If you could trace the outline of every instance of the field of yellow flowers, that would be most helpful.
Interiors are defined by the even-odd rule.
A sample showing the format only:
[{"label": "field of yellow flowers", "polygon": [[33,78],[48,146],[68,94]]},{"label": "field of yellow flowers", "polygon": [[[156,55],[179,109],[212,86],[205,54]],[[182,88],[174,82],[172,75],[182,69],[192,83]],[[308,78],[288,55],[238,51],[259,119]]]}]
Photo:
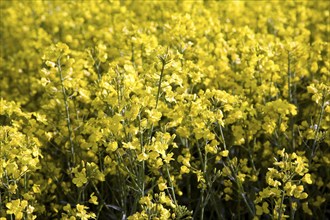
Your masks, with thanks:
[{"label": "field of yellow flowers", "polygon": [[20,1],[2,0],[0,4],[1,16],[0,38],[1,44],[0,71],[1,105],[0,114],[0,220],[63,219],[155,220],[288,219],[325,219],[330,213],[330,59],[330,1],[160,1],[114,0],[64,1]]}]

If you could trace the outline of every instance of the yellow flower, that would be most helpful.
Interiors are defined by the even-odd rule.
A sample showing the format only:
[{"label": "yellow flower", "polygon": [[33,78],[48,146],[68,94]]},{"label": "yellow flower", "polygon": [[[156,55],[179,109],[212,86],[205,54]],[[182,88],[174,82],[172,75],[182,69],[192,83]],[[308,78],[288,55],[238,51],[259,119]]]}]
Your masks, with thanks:
[{"label": "yellow flower", "polygon": [[183,165],[184,166],[181,166],[180,170],[180,174],[186,174],[190,172],[189,168],[187,166]]},{"label": "yellow flower", "polygon": [[166,183],[160,183],[159,182],[158,187],[160,191],[163,191],[168,188],[167,187]]},{"label": "yellow flower", "polygon": [[313,214],[312,210],[308,207],[308,202],[304,202],[303,204],[302,202],[302,206],[304,213],[305,213],[311,216],[313,215]]},{"label": "yellow flower", "polygon": [[208,144],[205,146],[205,152],[207,153],[216,154],[217,152],[217,150],[215,146],[212,146]]},{"label": "yellow flower", "polygon": [[72,180],[72,181],[77,187],[81,187],[85,184],[86,184],[88,180],[86,176],[86,170],[87,169],[83,168],[80,173],[78,170],[74,171],[75,175],[75,176]]},{"label": "yellow flower", "polygon": [[154,166],[157,170],[158,169],[163,165],[163,162],[161,158],[158,158],[155,163]]},{"label": "yellow flower", "polygon": [[89,198],[88,202],[94,204],[94,205],[98,205],[99,204],[97,200],[98,200],[97,196],[93,195],[95,194],[93,192],[90,196],[90,200]]},{"label": "yellow flower", "polygon": [[296,185],[292,185],[292,184],[291,182],[287,182],[284,187],[285,191],[286,189],[286,194],[289,196],[293,196],[293,194],[296,188]]},{"label": "yellow flower", "polygon": [[76,217],[78,217],[82,220],[95,219],[96,217],[97,216],[93,213],[88,213],[86,210],[89,208],[83,205],[77,204],[76,209],[77,210]]},{"label": "yellow flower", "polygon": [[140,204],[145,205],[149,207],[151,207],[152,204],[150,196],[145,196],[143,197],[139,200],[139,202]]},{"label": "yellow flower", "polygon": [[219,153],[222,157],[228,157],[229,153],[229,151],[228,150],[224,150]]},{"label": "yellow flower", "polygon": [[150,122],[154,124],[158,122],[162,116],[162,113],[161,112],[156,110],[157,109],[154,109],[150,110],[146,110],[147,113],[149,117]]},{"label": "yellow flower", "polygon": [[175,160],[171,157],[173,157],[174,153],[169,153],[167,154],[162,156],[164,161],[166,161],[164,162],[168,164],[171,162],[169,161]]},{"label": "yellow flower", "polygon": [[10,184],[8,187],[8,191],[13,194],[16,194],[16,191],[18,187],[17,184]]},{"label": "yellow flower", "polygon": [[255,209],[256,207],[256,215],[258,215],[259,216],[263,214],[263,208],[261,206],[257,205],[256,205]]},{"label": "yellow flower", "polygon": [[137,148],[133,145],[133,143],[132,142],[128,142],[128,143],[123,142],[122,145],[123,143],[123,148],[129,149],[133,150]]},{"label": "yellow flower", "polygon": [[163,204],[167,204],[165,205],[170,206],[173,208],[175,208],[175,206],[172,201],[168,196],[166,196],[165,192],[161,192],[159,195],[159,202]]},{"label": "yellow flower", "polygon": [[7,203],[6,206],[9,209],[5,212],[7,212],[7,214],[14,214],[16,219],[22,219],[23,217],[23,213],[24,209],[28,206],[28,201],[24,200],[16,199],[18,200],[12,200],[12,201]]},{"label": "yellow flower", "polygon": [[311,175],[307,173],[307,175],[306,173],[302,179],[302,181],[308,183],[308,184],[312,184],[313,182],[311,178]]},{"label": "yellow flower", "polygon": [[106,54],[107,47],[106,45],[99,43],[97,46],[98,55],[98,59],[102,62],[105,62],[108,57],[107,52]]},{"label": "yellow flower", "polygon": [[149,155],[145,153],[141,153],[137,156],[137,160],[141,162],[142,161],[144,161],[148,159],[149,157]]},{"label": "yellow flower", "polygon": [[232,188],[228,187],[227,186],[224,190],[224,192],[228,194],[232,194],[233,192]]},{"label": "yellow flower", "polygon": [[267,202],[263,202],[262,207],[263,213],[268,214],[271,212],[269,210],[268,207],[269,206]]},{"label": "yellow flower", "polygon": [[41,193],[40,186],[41,185],[34,184],[32,188],[33,192],[36,193]]},{"label": "yellow flower", "polygon": [[320,207],[326,200],[326,198],[319,196],[317,196],[315,201],[311,204],[313,204],[313,206]]}]

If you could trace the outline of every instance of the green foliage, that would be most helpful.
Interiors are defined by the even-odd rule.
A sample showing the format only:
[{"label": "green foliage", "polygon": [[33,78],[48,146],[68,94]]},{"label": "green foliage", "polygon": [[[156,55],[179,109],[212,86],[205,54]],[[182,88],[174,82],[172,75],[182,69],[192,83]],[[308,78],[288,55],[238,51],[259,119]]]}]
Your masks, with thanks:
[{"label": "green foliage", "polygon": [[1,43],[0,76],[1,99],[0,122],[0,219],[160,219],[303,219],[310,218],[323,219],[330,211],[330,143],[329,126],[330,122],[329,1],[282,2],[270,1],[108,1],[37,1],[1,1],[0,39]]}]

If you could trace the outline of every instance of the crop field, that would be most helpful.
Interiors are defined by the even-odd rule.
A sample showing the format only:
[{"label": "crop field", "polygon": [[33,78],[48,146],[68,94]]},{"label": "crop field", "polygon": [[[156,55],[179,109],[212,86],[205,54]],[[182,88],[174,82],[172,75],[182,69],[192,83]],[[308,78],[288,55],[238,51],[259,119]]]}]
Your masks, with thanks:
[{"label": "crop field", "polygon": [[45,219],[80,220],[96,219],[107,220],[202,220],[250,219],[255,220],[310,219],[325,220],[330,213],[330,14],[330,1],[317,0],[303,1],[255,1],[113,0],[0,0],[0,220],[41,220]]}]

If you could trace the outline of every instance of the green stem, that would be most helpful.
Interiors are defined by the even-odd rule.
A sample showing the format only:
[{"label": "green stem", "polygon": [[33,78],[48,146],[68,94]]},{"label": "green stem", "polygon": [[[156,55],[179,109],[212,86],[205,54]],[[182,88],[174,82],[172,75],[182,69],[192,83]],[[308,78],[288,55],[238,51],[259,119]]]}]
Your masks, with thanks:
[{"label": "green stem", "polygon": [[[239,193],[238,202],[238,210],[240,210],[241,198],[242,197],[245,204],[248,209],[249,213],[253,216],[255,215],[255,211],[253,210],[253,206],[252,208],[247,200],[245,191],[241,181],[240,180],[237,175],[237,171],[229,159],[229,168],[230,168],[238,188]],[[240,219],[240,214],[239,217]]]},{"label": "green stem", "polygon": [[[295,102],[294,99],[292,92],[291,78],[295,76],[293,75],[292,77],[291,62],[291,55],[289,51],[288,54],[288,70],[287,68],[288,75],[288,90],[289,102],[292,103],[296,104],[296,100]],[[295,124],[294,120],[294,116],[291,115],[290,117],[290,121],[291,139],[291,146],[293,152],[295,148],[295,139],[294,124]],[[295,92],[295,85],[293,88],[293,92]]]},{"label": "green stem", "polygon": [[118,69],[116,67],[115,71],[117,75],[116,80],[117,97],[118,101],[118,108],[120,105],[121,96],[120,93],[121,95],[120,86],[120,73]]},{"label": "green stem", "polygon": [[[204,199],[205,201],[204,195],[205,191],[204,187],[202,187],[201,194],[201,220],[205,219],[204,218],[205,206],[204,202],[205,203]],[[207,168],[207,152],[204,153],[203,169],[203,173],[206,174]]]},{"label": "green stem", "polygon": [[282,192],[281,205],[280,203],[279,211],[278,220],[281,220],[282,214],[282,208],[284,200],[285,192]]},{"label": "green stem", "polygon": [[[145,181],[144,183],[145,177],[145,162],[143,159],[142,163],[142,167],[140,171],[141,185],[141,197],[144,197],[145,195]],[[142,151],[143,149],[142,153],[144,152],[144,148],[145,147],[141,146],[143,148]]]},{"label": "green stem", "polygon": [[[157,92],[156,101],[155,109],[157,109],[160,96],[161,85],[164,73],[165,66],[166,64],[166,60],[164,59],[160,59],[162,63],[162,66],[160,74],[160,78],[158,84],[158,88]],[[150,131],[150,138],[149,140],[151,144],[152,135],[154,127],[154,125],[153,123]]]},{"label": "green stem", "polygon": [[290,219],[293,220],[294,220],[294,216],[295,210],[294,212],[292,199],[291,196],[289,200],[290,202]]},{"label": "green stem", "polygon": [[103,208],[103,207],[107,207],[105,208],[109,209],[106,205],[106,204],[102,196],[102,195],[95,184],[95,183],[92,182],[93,187],[95,190],[98,196],[99,199],[100,197],[101,203],[99,207],[98,205],[97,218],[98,220],[99,216],[100,215]]},{"label": "green stem", "polygon": [[227,147],[225,141],[224,135],[222,130],[222,126],[220,124],[219,126],[221,137],[223,141],[224,146],[224,150],[227,150]]},{"label": "green stem", "polygon": [[161,85],[164,73],[164,69],[166,64],[166,61],[165,60],[161,60],[162,62],[162,66],[160,74],[160,78],[159,80],[157,93],[156,100],[156,105],[155,107],[157,110],[159,98],[160,95]]},{"label": "green stem", "polygon": [[[145,187],[144,181],[145,177],[145,162],[143,159],[142,163],[142,167],[140,171],[140,177],[142,181],[142,188],[141,186],[142,190],[141,195],[143,197],[145,194],[144,195]],[[141,153],[144,153],[145,150],[143,142],[143,133],[141,127],[141,116],[139,112],[138,116],[139,120],[139,125],[140,141],[141,149]]]},{"label": "green stem", "polygon": [[288,93],[290,104],[292,100],[291,87],[291,56],[289,51],[288,54],[288,70],[287,68],[288,76]]},{"label": "green stem", "polygon": [[[205,190],[203,184],[202,187],[200,191],[201,195],[200,205],[199,203],[201,210],[201,214],[200,219],[203,220],[204,218],[205,206],[204,208],[205,199],[205,195],[204,197]],[[198,155],[199,153],[200,160],[203,166],[203,174],[206,174],[206,166],[207,154],[205,151],[204,158],[202,152],[200,149],[200,146],[197,142]]]},{"label": "green stem", "polygon": [[317,146],[318,136],[320,129],[321,124],[324,113],[325,107],[325,95],[323,91],[322,103],[321,110],[321,111],[319,115],[318,123],[317,123],[315,132],[314,139],[312,147],[311,160],[315,155]]},{"label": "green stem", "polygon": [[[61,87],[64,101],[66,114],[67,127],[69,134],[70,147],[71,151],[72,158],[71,159],[72,165],[74,168],[75,164],[75,153],[73,140],[72,135],[73,133],[71,125],[70,114],[68,100],[66,99],[68,99],[64,85],[64,79],[62,73],[61,61],[61,57],[60,56],[57,60],[58,73],[60,77],[61,83]],[[70,166],[70,161],[69,163],[69,168]]]},{"label": "green stem", "polygon": [[[100,61],[95,61],[95,64],[94,65],[97,71],[98,76],[98,80],[100,81],[102,77],[101,73],[100,72]],[[99,63],[96,63],[97,62]]]},{"label": "green stem", "polygon": [[172,194],[172,195],[175,205],[178,205],[177,202],[175,194],[174,187],[170,174],[167,164],[166,165],[166,170],[169,181],[170,186]]}]

